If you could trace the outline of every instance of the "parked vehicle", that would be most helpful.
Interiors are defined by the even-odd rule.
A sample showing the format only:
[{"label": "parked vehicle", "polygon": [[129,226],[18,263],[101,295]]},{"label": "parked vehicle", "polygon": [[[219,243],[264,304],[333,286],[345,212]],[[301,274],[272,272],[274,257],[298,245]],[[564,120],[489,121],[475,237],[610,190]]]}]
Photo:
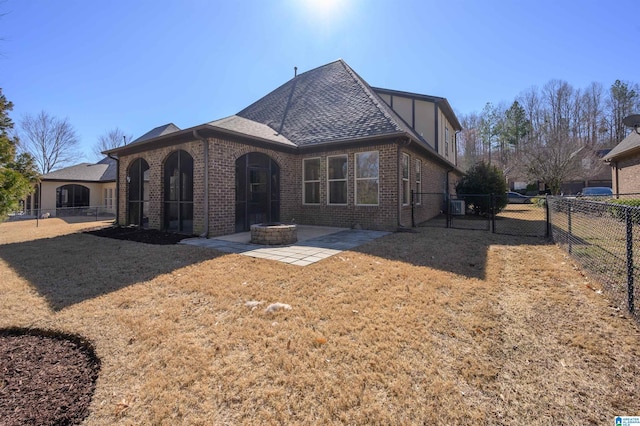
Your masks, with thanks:
[{"label": "parked vehicle", "polygon": [[613,194],[612,189],[608,187],[585,187],[579,194],[579,196],[585,197],[586,196],[612,196]]},{"label": "parked vehicle", "polygon": [[516,192],[510,191],[508,191],[507,194],[508,203],[529,204],[531,203],[531,199],[528,197]]}]

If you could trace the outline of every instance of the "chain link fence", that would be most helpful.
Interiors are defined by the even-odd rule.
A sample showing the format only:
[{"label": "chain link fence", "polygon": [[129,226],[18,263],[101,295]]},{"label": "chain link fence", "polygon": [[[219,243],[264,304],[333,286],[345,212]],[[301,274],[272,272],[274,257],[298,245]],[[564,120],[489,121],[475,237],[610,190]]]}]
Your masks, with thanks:
[{"label": "chain link fence", "polygon": [[640,294],[636,285],[640,262],[640,198],[638,194],[625,194],[614,199],[610,197],[571,198],[567,197],[548,197],[549,213],[549,225],[554,241],[562,247],[588,271],[602,283],[618,308],[627,310],[637,317],[639,313],[637,305]]},{"label": "chain link fence", "polygon": [[9,221],[27,220],[34,220],[37,227],[39,221],[56,217],[71,223],[87,222],[94,221],[103,221],[112,219],[115,220],[115,214],[114,209],[106,206],[84,206],[80,207],[72,207],[41,209],[34,209],[18,211],[9,213],[8,218]]}]

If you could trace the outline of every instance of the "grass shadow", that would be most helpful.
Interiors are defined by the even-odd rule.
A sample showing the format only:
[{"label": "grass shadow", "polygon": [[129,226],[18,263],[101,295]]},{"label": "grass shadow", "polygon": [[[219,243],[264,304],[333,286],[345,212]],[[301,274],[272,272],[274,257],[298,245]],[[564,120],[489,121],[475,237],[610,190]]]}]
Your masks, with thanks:
[{"label": "grass shadow", "polygon": [[18,243],[0,245],[0,257],[9,264],[11,268],[30,283],[47,301],[53,310],[60,310],[72,305],[145,281],[180,268],[224,255],[218,251],[181,245],[154,245],[99,237],[79,233]]},{"label": "grass shadow", "polygon": [[351,250],[357,252],[392,260],[404,262],[412,265],[432,268],[471,278],[485,279],[489,247],[496,245],[549,245],[553,243],[545,238],[494,234],[490,232],[474,231],[447,228],[417,227],[414,232],[393,233]]}]

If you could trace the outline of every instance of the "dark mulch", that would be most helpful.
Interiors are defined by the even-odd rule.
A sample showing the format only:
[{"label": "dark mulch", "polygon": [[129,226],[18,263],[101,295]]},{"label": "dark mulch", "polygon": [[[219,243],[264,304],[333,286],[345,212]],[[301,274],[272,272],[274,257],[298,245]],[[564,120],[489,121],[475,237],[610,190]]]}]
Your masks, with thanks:
[{"label": "dark mulch", "polygon": [[42,330],[12,328],[14,329],[0,329],[0,425],[73,425],[81,423],[89,413],[89,407],[100,368],[100,362],[89,343],[81,337]]},{"label": "dark mulch", "polygon": [[87,234],[103,237],[132,241],[150,244],[165,245],[177,244],[180,240],[192,237],[188,235],[165,232],[153,229],[140,229],[136,227],[107,227],[109,228],[97,229],[99,230],[86,231]]}]

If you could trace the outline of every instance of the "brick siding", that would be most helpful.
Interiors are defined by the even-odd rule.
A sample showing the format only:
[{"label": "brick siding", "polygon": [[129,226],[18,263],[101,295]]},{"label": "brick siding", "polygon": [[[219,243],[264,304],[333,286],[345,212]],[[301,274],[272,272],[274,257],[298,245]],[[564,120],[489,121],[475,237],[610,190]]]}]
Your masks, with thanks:
[{"label": "brick siding", "polygon": [[[402,183],[399,169],[398,146],[394,141],[372,144],[349,150],[330,150],[299,154],[287,153],[217,138],[209,138],[209,219],[208,236],[217,236],[235,233],[235,161],[248,152],[261,152],[272,158],[280,166],[280,218],[282,222],[293,222],[300,224],[347,227],[360,226],[364,229],[385,230],[395,230],[398,225],[411,226],[411,206],[399,206]],[[192,156],[194,161],[194,204],[193,233],[199,235],[205,231],[204,196],[204,142],[196,140],[120,157],[119,223],[127,224],[128,214],[126,177],[130,166],[136,158],[143,158],[149,165],[149,228],[162,229],[164,208],[163,198],[164,162],[171,153],[177,150],[184,150]],[[369,151],[379,151],[379,206],[356,206],[355,201],[355,153]],[[348,157],[347,205],[328,205],[327,200],[327,157],[346,153]],[[404,148],[400,151],[410,154],[410,187],[415,190],[415,158],[422,159],[422,192],[443,193],[447,169],[414,150]],[[320,158],[320,205],[304,205],[302,201],[302,172],[303,158]],[[439,214],[443,207],[441,200],[423,198],[423,203],[416,207],[416,222],[421,222]],[[450,174],[450,186],[455,183]]]}]

